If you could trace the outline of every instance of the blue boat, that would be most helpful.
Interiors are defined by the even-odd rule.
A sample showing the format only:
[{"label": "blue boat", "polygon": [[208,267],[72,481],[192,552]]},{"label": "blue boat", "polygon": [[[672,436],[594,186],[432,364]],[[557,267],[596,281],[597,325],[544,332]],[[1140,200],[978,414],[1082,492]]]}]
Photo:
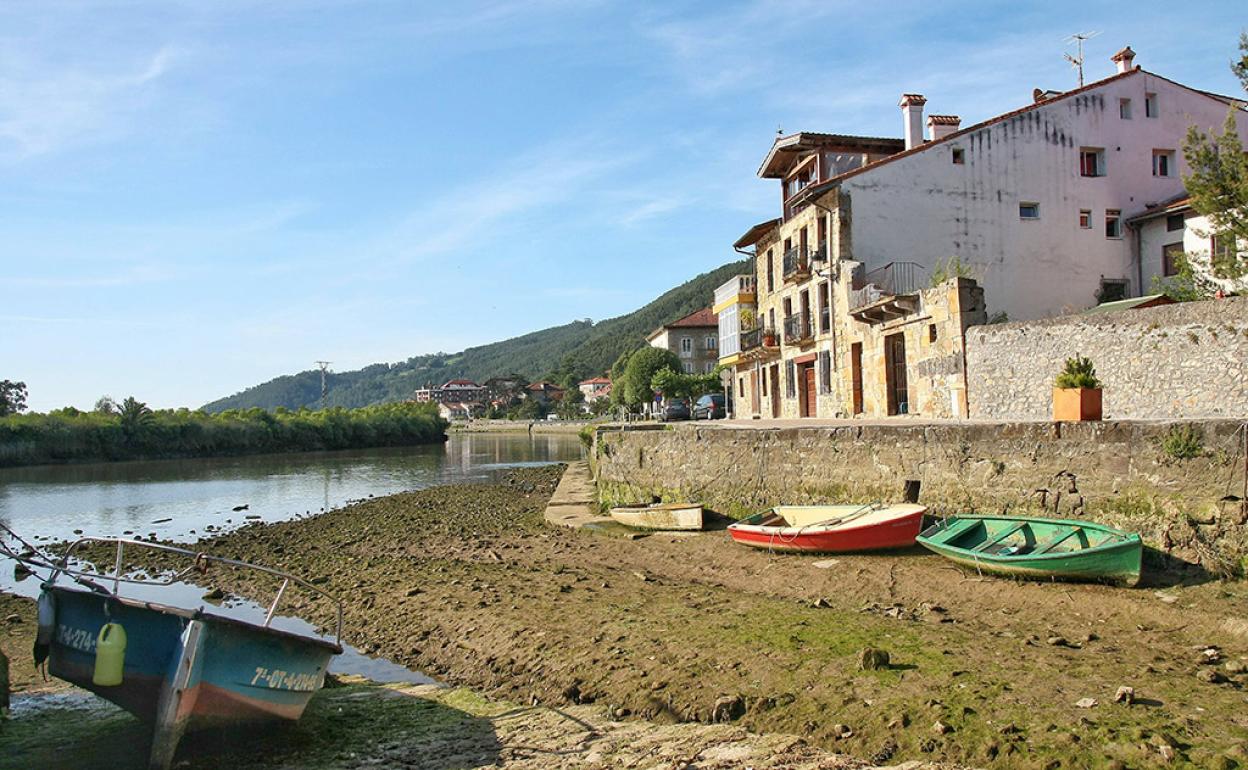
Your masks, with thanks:
[{"label": "blue boat", "polygon": [[[149,767],[169,768],[182,735],[191,730],[299,720],[312,695],[322,686],[330,660],[341,651],[341,603],[314,586],[290,574],[265,567],[158,544],[116,538],[84,538],[72,544],[43,587],[40,599],[40,637],[48,640],[48,671],[53,675],[99,695],[154,726]],[[282,581],[262,623],[242,620],[208,607],[189,608],[122,594],[121,585],[169,586],[193,572],[206,572],[212,564],[262,571]],[[334,639],[272,627],[273,617],[287,588],[294,585],[330,600],[337,608],[337,627]],[[193,566],[164,580],[136,579],[119,574],[126,547],[144,547],[189,558]],[[124,628],[125,650],[119,684],[97,684],[96,670],[102,630],[109,623]],[[115,544],[117,571],[109,577],[69,566],[80,545],[101,542]],[[78,585],[56,584],[62,575]]]}]

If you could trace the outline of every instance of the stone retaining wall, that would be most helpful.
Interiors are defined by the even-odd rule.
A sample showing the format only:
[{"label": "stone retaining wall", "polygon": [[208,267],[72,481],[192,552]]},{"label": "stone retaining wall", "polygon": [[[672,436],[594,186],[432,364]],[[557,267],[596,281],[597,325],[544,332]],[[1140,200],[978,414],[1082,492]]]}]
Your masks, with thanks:
[{"label": "stone retaining wall", "polygon": [[1080,354],[1091,359],[1103,384],[1104,414],[1106,419],[1248,417],[1248,296],[1088,315],[1071,315],[1037,321],[973,327],[966,332],[968,398],[971,417],[998,420],[1051,418],[1053,381],[1067,358]]},{"label": "stone retaining wall", "polygon": [[[1076,518],[1086,517],[1141,533],[1150,546],[1222,574],[1239,574],[1248,553],[1247,516],[1238,501],[1220,501],[1226,494],[1242,495],[1244,467],[1243,434],[1237,421],[1202,421],[1190,423],[1155,422],[950,424],[825,427],[766,429],[682,425],[672,430],[636,431],[611,426],[597,431],[594,454],[600,501],[605,505],[644,500],[655,494],[667,500],[700,500],[710,509],[736,518],[779,503],[899,500],[906,478],[922,482],[921,501],[938,514],[1011,511]],[[1176,458],[1179,431],[1191,429],[1197,438],[1197,457]]]}]

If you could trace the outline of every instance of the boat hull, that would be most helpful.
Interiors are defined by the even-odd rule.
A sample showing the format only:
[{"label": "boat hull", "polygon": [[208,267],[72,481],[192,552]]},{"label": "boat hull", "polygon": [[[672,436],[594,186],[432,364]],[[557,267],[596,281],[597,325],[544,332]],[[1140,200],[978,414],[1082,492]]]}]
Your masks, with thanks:
[{"label": "boat hull", "polygon": [[[854,512],[862,510],[861,506],[830,506],[778,507],[772,511],[788,523],[792,521],[796,526],[763,524],[765,513],[729,526],[728,531],[733,540],[747,546],[773,551],[815,553],[840,553],[897,549],[912,546],[921,529],[925,506],[906,505],[872,510],[857,519]],[[831,526],[822,525],[818,520],[821,515],[830,521],[844,520]]]},{"label": "boat hull", "polygon": [[[154,760],[158,752],[166,755],[162,763],[167,764],[183,731],[299,719],[313,694],[321,687],[331,658],[340,651],[337,645],[227,618],[199,613],[180,614],[166,607],[54,587],[55,624],[48,665],[51,674],[103,697],[154,726],[153,766],[163,765]],[[127,644],[121,685],[101,686],[93,683],[96,638],[101,627],[107,622],[119,623],[126,631]]]},{"label": "boat hull", "polygon": [[611,509],[610,514],[614,521],[634,528],[660,530],[702,530],[704,525],[702,505],[688,504],[661,504],[652,506],[618,507]]},{"label": "boat hull", "polygon": [[[933,525],[916,539],[924,547],[966,568],[992,574],[1030,579],[1113,583],[1128,586],[1138,585],[1142,566],[1142,542],[1137,534],[1121,532],[1092,522],[1021,517],[955,517]],[[1045,541],[1071,543],[1072,547],[1055,552],[1045,552]],[[991,543],[990,533],[1000,537],[1008,531],[1008,535],[998,543]],[[987,550],[978,550],[985,542],[992,546]],[[983,538],[978,545],[972,546],[976,538]],[[1087,533],[1097,541],[1092,544]],[[984,527],[982,534],[976,527]]]}]

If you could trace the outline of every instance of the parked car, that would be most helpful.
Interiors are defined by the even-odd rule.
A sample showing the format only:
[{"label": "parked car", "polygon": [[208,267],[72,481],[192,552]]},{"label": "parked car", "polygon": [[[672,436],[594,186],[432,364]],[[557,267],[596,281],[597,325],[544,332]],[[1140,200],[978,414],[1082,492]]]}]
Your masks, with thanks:
[{"label": "parked car", "polygon": [[721,419],[726,417],[726,402],[724,394],[705,394],[697,400],[692,411],[692,419],[696,420],[703,419]]},{"label": "parked car", "polygon": [[686,402],[682,400],[671,400],[665,405],[660,413],[660,419],[664,421],[669,421],[686,420],[690,419],[690,411]]}]

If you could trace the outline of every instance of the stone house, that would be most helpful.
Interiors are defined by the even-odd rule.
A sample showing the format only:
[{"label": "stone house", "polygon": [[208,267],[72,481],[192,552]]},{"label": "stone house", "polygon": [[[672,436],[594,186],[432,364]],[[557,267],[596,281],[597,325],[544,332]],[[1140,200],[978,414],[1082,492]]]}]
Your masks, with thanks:
[{"label": "stone house", "polygon": [[439,386],[428,385],[415,391],[414,397],[417,402],[432,402],[442,404],[451,404],[474,403],[479,402],[487,396],[487,389],[471,380],[463,379],[452,379]]},{"label": "stone house", "polygon": [[[1125,227],[1127,220],[1182,192],[1180,146],[1189,125],[1218,130],[1232,106],[1229,99],[1184,86],[1133,66],[1134,53],[1128,47],[1114,57],[1118,74],[1065,93],[1036,91],[1031,104],[963,129],[957,116],[930,115],[924,137],[923,96],[905,93],[901,100],[903,139],[803,132],[775,139],[757,175],[781,181],[781,217],[753,226],[733,246],[755,260],[757,335],[742,331],[733,375],[739,416],[770,417],[922,415],[959,418],[968,415],[963,358],[965,329],[993,317],[1031,320],[1138,294],[1143,282],[1138,253]],[[1248,118],[1238,109],[1242,135],[1248,136]]]},{"label": "stone house", "polygon": [[1178,258],[1186,258],[1196,274],[1227,294],[1248,292],[1248,275],[1237,278],[1218,278],[1211,265],[1214,260],[1234,260],[1248,251],[1248,244],[1238,243],[1232,238],[1220,237],[1214,232],[1207,218],[1196,213],[1185,193],[1128,220],[1128,226],[1134,232],[1140,270],[1140,283],[1147,292],[1155,281],[1162,281],[1178,274]]},{"label": "stone house", "polygon": [[702,374],[712,372],[718,363],[719,353],[719,330],[715,313],[711,308],[704,308],[660,327],[647,336],[647,341],[651,346],[670,350],[680,358],[684,374]]}]

